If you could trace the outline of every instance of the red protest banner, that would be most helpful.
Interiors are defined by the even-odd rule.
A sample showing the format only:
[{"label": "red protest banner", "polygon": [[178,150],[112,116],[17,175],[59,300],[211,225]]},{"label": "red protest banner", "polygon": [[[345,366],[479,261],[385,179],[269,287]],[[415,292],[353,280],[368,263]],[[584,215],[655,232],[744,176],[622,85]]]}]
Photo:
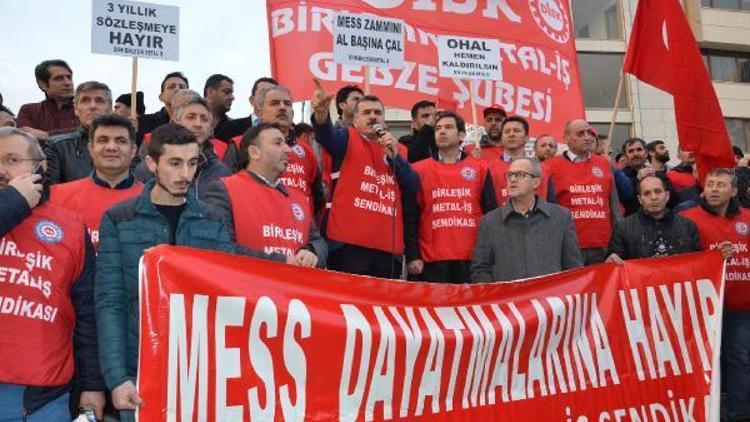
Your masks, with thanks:
[{"label": "red protest banner", "polygon": [[381,97],[387,106],[409,110],[418,100],[429,99],[442,102],[457,102],[460,114],[471,117],[469,81],[440,78],[438,72],[437,35],[450,35],[496,39],[500,41],[500,58],[503,81],[474,81],[474,96],[478,109],[499,103],[510,114],[517,114],[530,120],[530,134],[551,133],[560,134],[566,121],[585,116],[579,78],[571,15],[567,0],[499,0],[483,2],[438,2],[431,0],[314,0],[303,2],[288,0],[267,0],[272,72],[276,79],[291,90],[294,100],[307,100],[314,90],[312,76],[319,78],[327,91],[334,92],[345,84],[365,85],[364,68],[339,65],[333,62],[331,26],[334,13],[341,11],[402,19],[405,23],[405,66],[399,69],[372,69],[369,81],[372,93]]},{"label": "red protest banner", "polygon": [[722,307],[723,262],[718,252],[628,262],[622,267],[602,265],[516,283],[459,285],[400,282],[306,269],[212,252],[162,246],[147,251],[143,258],[141,280],[139,390],[146,404],[139,412],[142,421],[313,419],[370,420],[397,419],[420,420],[544,420],[589,421],[638,420],[705,420]]}]

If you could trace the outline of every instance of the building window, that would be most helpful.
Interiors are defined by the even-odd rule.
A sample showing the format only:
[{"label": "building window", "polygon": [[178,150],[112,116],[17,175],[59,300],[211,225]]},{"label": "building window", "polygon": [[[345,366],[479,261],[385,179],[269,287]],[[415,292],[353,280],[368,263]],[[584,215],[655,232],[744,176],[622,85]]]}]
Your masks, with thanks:
[{"label": "building window", "polygon": [[[632,125],[628,123],[616,123],[614,127],[612,139],[610,145],[610,150],[612,153],[612,159],[618,153],[619,153],[625,140],[632,137]],[[610,123],[590,123],[592,127],[596,130],[599,135],[607,135],[609,131]]]},{"label": "building window", "polygon": [[726,118],[725,120],[728,132],[733,145],[740,147],[744,151],[750,151],[750,119]]},{"label": "building window", "polygon": [[591,39],[623,39],[622,32],[618,0],[576,0],[572,2],[572,11],[575,28],[576,38]]},{"label": "building window", "polygon": [[734,10],[750,10],[750,0],[701,0],[702,7]]},{"label": "building window", "polygon": [[[624,56],[618,53],[613,54],[607,53],[578,53],[579,72],[583,89],[585,105],[588,108],[613,108],[623,62]],[[627,84],[624,84],[623,91],[620,100],[619,109],[628,108],[627,95]]]},{"label": "building window", "polygon": [[715,50],[704,50],[703,55],[711,77],[715,81],[731,82],[750,83],[750,53]]}]

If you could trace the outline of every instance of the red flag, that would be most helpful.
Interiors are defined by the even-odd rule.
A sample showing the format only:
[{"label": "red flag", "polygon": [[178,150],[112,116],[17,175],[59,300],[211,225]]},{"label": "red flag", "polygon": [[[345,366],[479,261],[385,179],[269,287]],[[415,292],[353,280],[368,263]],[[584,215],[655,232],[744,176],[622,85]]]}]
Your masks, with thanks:
[{"label": "red flag", "polygon": [[640,0],[638,6],[622,71],[632,74],[642,81],[673,95],[678,136],[682,150],[695,152],[701,181],[711,169],[717,167],[733,167],[735,163],[732,147],[714,88],[695,39],[679,0]]}]

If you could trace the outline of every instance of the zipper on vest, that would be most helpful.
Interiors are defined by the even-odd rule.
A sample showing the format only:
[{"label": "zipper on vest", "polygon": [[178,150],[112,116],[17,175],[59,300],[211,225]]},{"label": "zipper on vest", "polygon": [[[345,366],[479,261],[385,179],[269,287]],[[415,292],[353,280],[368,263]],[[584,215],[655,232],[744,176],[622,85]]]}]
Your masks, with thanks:
[{"label": "zipper on vest", "polygon": [[23,408],[22,415],[22,422],[26,422],[27,420],[28,410],[25,408]]}]

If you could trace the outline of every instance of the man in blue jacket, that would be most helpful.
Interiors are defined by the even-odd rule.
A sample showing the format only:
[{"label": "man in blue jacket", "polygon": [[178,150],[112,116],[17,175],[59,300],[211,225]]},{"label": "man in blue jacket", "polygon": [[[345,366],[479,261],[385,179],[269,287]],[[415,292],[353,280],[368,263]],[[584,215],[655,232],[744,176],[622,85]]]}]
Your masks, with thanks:
[{"label": "man in blue jacket", "polygon": [[[187,129],[172,122],[154,130],[148,148],[147,164],[154,178],[146,183],[140,196],[117,204],[105,213],[100,226],[100,240],[97,261],[97,273],[95,293],[96,315],[99,340],[102,350],[100,359],[102,372],[107,387],[112,390],[112,396],[115,407],[120,410],[121,421],[134,421],[134,409],[143,404],[135,387],[138,355],[138,273],[139,261],[145,249],[160,244],[171,244],[233,253],[239,251],[231,240],[226,226],[218,211],[197,199],[190,187],[198,166],[200,148],[195,136]],[[242,250],[244,254],[267,258],[265,254]]]}]

